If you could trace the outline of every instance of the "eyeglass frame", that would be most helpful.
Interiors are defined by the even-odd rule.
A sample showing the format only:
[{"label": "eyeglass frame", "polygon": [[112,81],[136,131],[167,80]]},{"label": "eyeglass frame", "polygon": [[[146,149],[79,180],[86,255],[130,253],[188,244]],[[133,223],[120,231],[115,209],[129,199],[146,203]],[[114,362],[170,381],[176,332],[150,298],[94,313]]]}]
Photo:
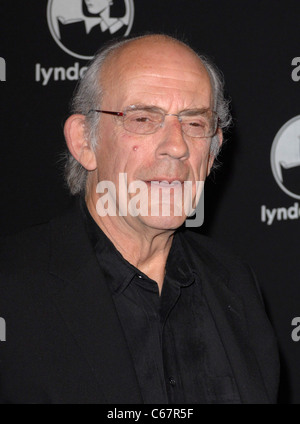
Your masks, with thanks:
[{"label": "eyeglass frame", "polygon": [[[186,114],[190,113],[194,111],[194,109],[184,110],[176,114],[167,113],[161,109],[154,106],[134,105],[129,105],[131,106],[126,107],[123,112],[115,111],[110,111],[99,109],[89,109],[88,114],[92,112],[102,113],[125,118],[127,111],[154,109],[153,110],[160,113],[163,118],[162,122],[158,125],[162,128],[164,124],[166,116],[172,116],[177,117],[181,125],[180,119],[182,114],[186,113]],[[193,138],[207,138],[214,137],[217,131],[220,119],[218,116],[217,112],[210,109],[204,109],[204,112],[211,112],[215,118],[215,129],[211,135],[207,136],[191,136],[186,134],[182,126],[181,127],[182,131],[187,135]],[[154,132],[144,133],[137,133],[133,131],[128,130],[124,125],[124,118],[122,122],[125,130],[137,134],[144,135],[148,135],[156,133],[159,129],[159,126]],[[201,109],[195,109],[199,113]]]}]

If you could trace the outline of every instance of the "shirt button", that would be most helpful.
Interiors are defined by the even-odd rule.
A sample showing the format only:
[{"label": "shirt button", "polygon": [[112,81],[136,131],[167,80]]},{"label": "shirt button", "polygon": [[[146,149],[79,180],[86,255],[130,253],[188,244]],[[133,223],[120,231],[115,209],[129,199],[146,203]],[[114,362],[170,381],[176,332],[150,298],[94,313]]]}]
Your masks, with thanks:
[{"label": "shirt button", "polygon": [[175,386],[176,384],[176,379],[175,381],[174,377],[169,377],[169,382],[171,386]]}]

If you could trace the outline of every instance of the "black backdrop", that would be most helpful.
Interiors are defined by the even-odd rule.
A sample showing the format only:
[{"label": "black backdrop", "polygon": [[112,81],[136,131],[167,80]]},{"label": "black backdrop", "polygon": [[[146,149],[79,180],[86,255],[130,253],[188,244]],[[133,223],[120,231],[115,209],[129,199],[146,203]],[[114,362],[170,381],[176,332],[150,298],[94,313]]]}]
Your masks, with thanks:
[{"label": "black backdrop", "polygon": [[[248,261],[254,268],[259,278],[269,315],[278,337],[282,360],[282,380],[280,394],[280,403],[300,403],[300,346],[297,329],[292,324],[292,319],[300,315],[300,260],[297,242],[299,238],[300,173],[295,181],[292,194],[283,190],[273,176],[270,159],[272,146],[281,145],[281,150],[290,151],[288,169],[299,171],[300,159],[300,23],[300,0],[147,0],[127,0],[126,5],[133,3],[131,36],[147,31],[163,32],[183,38],[201,53],[205,53],[214,60],[224,73],[227,91],[231,97],[234,126],[227,136],[228,140],[221,155],[222,166],[207,183],[205,191],[205,223],[198,230],[215,238]],[[1,153],[0,158],[1,234],[14,233],[26,227],[48,219],[65,207],[70,199],[63,183],[61,155],[65,148],[62,129],[72,91],[76,84],[76,69],[84,67],[88,61],[66,52],[53,38],[47,19],[47,7],[58,3],[73,6],[79,0],[62,0],[0,1],[0,55],[6,62],[6,77],[2,66],[0,70],[1,87],[0,120]],[[69,68],[69,75],[72,79],[50,78],[47,84],[43,80],[40,68]],[[278,141],[277,132],[294,117],[292,135]],[[114,13],[120,7],[124,11],[124,0],[114,0]],[[275,216],[272,222],[266,209]],[[103,41],[99,36],[99,48]],[[299,151],[296,147],[299,139]]]}]

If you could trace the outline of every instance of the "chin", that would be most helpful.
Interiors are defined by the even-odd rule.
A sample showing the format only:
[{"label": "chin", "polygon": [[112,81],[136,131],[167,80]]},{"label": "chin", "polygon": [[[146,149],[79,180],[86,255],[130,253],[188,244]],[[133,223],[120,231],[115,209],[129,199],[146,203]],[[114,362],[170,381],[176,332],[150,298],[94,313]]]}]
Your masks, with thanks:
[{"label": "chin", "polygon": [[178,216],[148,216],[146,217],[139,217],[139,218],[143,223],[147,227],[159,230],[175,230],[181,226],[185,221],[186,217]]}]

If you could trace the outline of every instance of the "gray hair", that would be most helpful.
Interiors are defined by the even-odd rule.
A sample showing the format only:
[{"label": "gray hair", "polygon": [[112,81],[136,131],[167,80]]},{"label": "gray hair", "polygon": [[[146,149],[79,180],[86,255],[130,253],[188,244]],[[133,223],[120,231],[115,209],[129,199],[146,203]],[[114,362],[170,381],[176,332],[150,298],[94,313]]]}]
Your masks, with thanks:
[{"label": "gray hair", "polygon": [[[224,92],[224,82],[222,74],[214,64],[205,56],[199,55],[185,43],[172,37],[165,35],[146,35],[133,38],[129,38],[121,41],[114,41],[98,51],[88,67],[84,75],[78,83],[71,101],[71,114],[85,114],[85,121],[86,137],[89,141],[93,150],[95,150],[98,142],[98,128],[100,120],[100,114],[89,113],[90,110],[101,107],[103,93],[103,89],[101,81],[101,73],[107,58],[114,52],[131,41],[147,37],[161,37],[173,42],[182,44],[198,56],[208,72],[210,79],[212,88],[214,103],[214,108],[219,118],[218,123],[218,127],[224,130],[229,127],[231,120],[231,116],[229,110],[229,102],[225,99]],[[73,195],[85,192],[87,179],[89,173],[68,151],[66,154],[65,175],[65,179],[70,191]],[[212,140],[210,153],[216,157],[219,152],[220,146],[219,140],[216,134]]]}]

